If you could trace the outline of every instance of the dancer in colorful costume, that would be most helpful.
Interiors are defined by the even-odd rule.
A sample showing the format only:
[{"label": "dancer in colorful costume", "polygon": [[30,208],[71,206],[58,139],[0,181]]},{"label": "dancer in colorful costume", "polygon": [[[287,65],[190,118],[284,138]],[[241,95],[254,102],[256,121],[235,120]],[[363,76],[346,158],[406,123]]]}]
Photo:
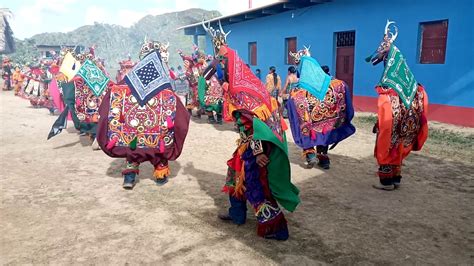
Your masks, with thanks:
[{"label": "dancer in colorful costume", "polygon": [[98,110],[109,87],[112,83],[105,73],[101,62],[97,60],[91,49],[88,54],[81,54],[75,55],[72,51],[68,51],[63,58],[61,65],[60,70],[67,78],[68,82],[64,83],[60,82],[66,107],[54,124],[49,134],[48,139],[60,133],[67,126],[67,117],[70,112],[75,127],[83,135],[89,135],[94,142],[96,133],[99,114]]},{"label": "dancer in colorful costume", "polygon": [[199,99],[198,84],[199,78],[202,74],[206,64],[205,59],[204,53],[200,52],[198,47],[194,44],[193,47],[194,53],[190,56],[184,55],[182,51],[178,50],[179,55],[181,56],[190,88],[190,92],[188,96],[188,99],[186,107],[190,113],[195,109],[197,109],[196,117],[200,118],[202,112]]},{"label": "dancer in colorful costume", "polygon": [[178,66],[176,74],[175,87],[175,92],[178,96],[183,104],[186,105],[188,94],[189,96],[190,91],[189,84],[186,75],[181,66]]},{"label": "dancer in colorful costume", "polygon": [[[222,117],[223,89],[218,80],[224,78],[217,75],[223,73],[222,70],[217,70],[215,74],[211,76],[209,80],[205,80],[201,73],[198,82],[198,90],[199,100],[201,107],[206,113],[208,117],[208,122],[212,124],[223,124]],[[212,59],[212,55],[207,57]],[[220,67],[220,64],[217,64],[217,67]],[[214,118],[214,113],[216,114]]]},{"label": "dancer in colorful costume", "polygon": [[49,66],[40,61],[40,65],[31,67],[30,72],[26,75],[28,82],[25,92],[31,104],[35,108],[48,108],[53,115],[55,108],[51,98],[49,95],[48,87],[51,80],[52,76],[48,69]]},{"label": "dancer in colorful costume", "polygon": [[2,64],[2,78],[4,79],[3,90],[11,90],[11,85],[12,71],[12,65],[9,58],[5,56],[3,59]]},{"label": "dancer in colorful costume", "polygon": [[125,76],[135,65],[135,64],[131,59],[130,55],[127,60],[122,60],[124,61],[119,62],[120,68],[117,72],[116,79],[117,84],[123,83],[122,82]]},{"label": "dancer in colorful costume", "polygon": [[21,71],[20,66],[16,66],[15,69],[15,70],[12,75],[12,83],[14,91],[14,95],[17,96],[19,95],[21,87],[25,78],[25,76]]},{"label": "dancer in colorful costume", "polygon": [[375,52],[365,60],[375,65],[384,61],[384,71],[376,90],[379,95],[378,100],[378,120],[373,130],[377,135],[374,154],[379,165],[378,173],[380,184],[374,185],[375,189],[390,190],[398,188],[402,179],[401,172],[402,162],[412,150],[417,151],[421,150],[428,136],[427,114],[428,110],[428,97],[423,86],[416,81],[407,64],[406,60],[400,51],[393,43],[398,34],[398,28],[394,25],[395,33],[391,33],[390,26],[396,22],[387,20],[383,40]]},{"label": "dancer in colorful costume", "polygon": [[279,112],[277,100],[272,98],[262,82],[256,77],[234,50],[228,47],[226,43],[226,37],[229,33],[224,32],[219,22],[220,30],[215,30],[211,27],[203,25],[205,29],[212,37],[216,55],[215,59],[204,73],[204,78],[209,79],[217,72],[223,71],[217,75],[221,77],[224,90],[223,117],[227,121],[234,121],[239,129],[240,137],[237,141],[237,147],[232,157],[227,163],[229,168],[225,185],[223,191],[229,194],[230,206],[228,213],[218,217],[224,220],[229,220],[237,224],[243,224],[246,220],[246,200],[250,203],[254,209],[258,224],[257,229],[257,234],[262,237],[282,240],[286,240],[289,236],[286,219],[279,205],[291,212],[295,210],[300,201],[298,188],[291,183],[291,176],[285,131],[287,127]]},{"label": "dancer in colorful costume", "polygon": [[310,56],[309,47],[291,54],[298,66],[299,78],[298,82],[294,82],[287,84],[290,96],[286,104],[289,116],[292,133],[296,144],[303,149],[303,155],[306,160],[308,168],[312,168],[316,163],[321,167],[328,170],[330,166],[330,160],[328,155],[329,145],[336,144],[355,133],[355,128],[351,123],[354,113],[350,93],[347,86],[343,81],[331,78],[328,74],[323,71],[317,60]]},{"label": "dancer in colorful costume", "polygon": [[168,161],[177,159],[181,153],[188,130],[189,121],[190,117],[183,104],[172,90],[168,71],[163,64],[161,54],[165,52],[159,47],[164,47],[158,42],[149,41],[143,45],[140,54],[141,61],[126,75],[125,80],[126,84],[120,85],[113,85],[105,97],[99,111],[100,113],[99,127],[97,138],[100,146],[107,155],[126,159],[126,167],[122,172],[124,179],[123,188],[132,189],[135,184],[136,177],[139,173],[139,164],[148,160],[155,166],[154,175],[155,180],[158,185],[165,184],[170,173]]}]

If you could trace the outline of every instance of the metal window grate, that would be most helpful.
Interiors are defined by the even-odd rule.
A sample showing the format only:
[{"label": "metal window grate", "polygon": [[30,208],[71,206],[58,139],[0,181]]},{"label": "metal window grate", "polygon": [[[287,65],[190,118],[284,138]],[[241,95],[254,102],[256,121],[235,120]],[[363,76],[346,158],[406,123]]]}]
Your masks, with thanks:
[{"label": "metal window grate", "polygon": [[336,33],[336,43],[337,47],[350,47],[355,45],[355,31],[349,31],[345,32],[340,32]]}]

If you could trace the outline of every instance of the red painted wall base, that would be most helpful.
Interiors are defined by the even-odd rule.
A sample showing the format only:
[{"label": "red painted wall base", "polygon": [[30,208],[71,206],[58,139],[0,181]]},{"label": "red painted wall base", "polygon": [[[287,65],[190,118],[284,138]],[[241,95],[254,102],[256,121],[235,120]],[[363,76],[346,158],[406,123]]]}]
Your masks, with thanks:
[{"label": "red painted wall base", "polygon": [[[440,104],[429,104],[428,117],[429,120],[435,121],[467,127],[474,127],[474,108],[452,106]],[[355,111],[370,112],[377,112],[377,98],[373,97],[363,96],[353,96],[353,102]]]}]

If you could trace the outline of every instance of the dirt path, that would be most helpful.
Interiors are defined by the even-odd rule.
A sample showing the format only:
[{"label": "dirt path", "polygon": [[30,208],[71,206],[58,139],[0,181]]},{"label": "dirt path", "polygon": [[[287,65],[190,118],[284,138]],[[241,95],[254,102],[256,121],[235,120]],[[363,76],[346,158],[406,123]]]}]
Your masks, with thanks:
[{"label": "dirt path", "polygon": [[359,125],[356,135],[339,145],[332,154],[332,168],[327,171],[304,169],[300,164],[300,151],[290,142],[293,180],[301,190],[302,203],[295,213],[288,214],[290,238],[287,242],[265,241],[255,235],[255,218],[251,215],[244,227],[219,222],[215,214],[227,207],[227,197],[220,192],[226,170],[226,162],[232,151],[237,134],[231,131],[231,125],[215,127],[199,121],[192,121],[183,154],[178,161],[171,163],[173,173],[170,182],[159,188],[151,181],[152,167],[148,163],[141,166],[140,182],[132,192],[121,189],[122,178],[120,174],[122,160],[110,158],[100,151],[93,152],[85,138],[81,138],[71,129],[46,142],[46,136],[56,117],[49,116],[47,109],[31,109],[27,101],[13,96],[11,92],[0,92],[0,162],[2,170],[0,174],[0,264],[69,264],[73,263],[102,264],[136,264],[164,262],[168,264],[228,264],[253,265],[276,264],[407,264],[474,264],[474,212],[473,208],[474,170],[472,155],[459,161],[443,157],[429,149],[409,157],[404,166],[404,183],[402,189],[392,192],[376,191],[370,187],[376,180],[373,153],[374,136],[367,126]]}]

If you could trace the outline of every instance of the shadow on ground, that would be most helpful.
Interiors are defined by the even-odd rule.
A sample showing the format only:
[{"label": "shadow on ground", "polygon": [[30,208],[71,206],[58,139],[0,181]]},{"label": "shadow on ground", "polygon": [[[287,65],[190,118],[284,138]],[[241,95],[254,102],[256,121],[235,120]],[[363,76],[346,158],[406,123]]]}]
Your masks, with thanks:
[{"label": "shadow on ground", "polygon": [[[289,223],[290,239],[285,242],[276,242],[262,239],[256,236],[256,222],[252,210],[249,210],[247,223],[241,227],[220,221],[211,208],[195,214],[201,220],[219,230],[223,230],[226,236],[237,239],[254,250],[280,264],[284,257],[292,256],[309,259],[306,263],[322,262],[348,265],[360,263],[382,265],[424,262],[440,262],[443,257],[431,257],[427,260],[426,256],[453,247],[453,243],[459,243],[460,247],[469,243],[468,236],[469,228],[464,223],[467,218],[465,213],[453,213],[445,218],[456,220],[463,225],[459,234],[453,235],[451,229],[444,226],[443,222],[432,222],[437,218],[436,212],[451,208],[442,202],[437,205],[432,201],[443,201],[442,197],[449,197],[450,202],[471,193],[474,167],[466,164],[447,162],[438,159],[433,166],[433,158],[421,155],[413,155],[407,160],[404,173],[406,177],[400,190],[389,192],[374,190],[370,186],[378,181],[375,175],[376,164],[369,168],[367,162],[374,159],[370,157],[359,159],[338,155],[331,155],[332,169],[325,171],[307,169],[315,172],[314,176],[297,184],[301,191],[302,203],[295,212],[286,214]],[[183,174],[194,175],[203,191],[211,197],[220,212],[226,212],[228,205],[227,195],[221,192],[226,173],[219,174],[199,169],[191,163],[183,166]],[[296,156],[295,147],[290,147],[290,156],[292,161],[301,160]],[[470,171],[471,177],[462,177],[461,171]],[[460,189],[469,180],[471,190]],[[427,173],[430,177],[423,179],[418,173]]]}]

